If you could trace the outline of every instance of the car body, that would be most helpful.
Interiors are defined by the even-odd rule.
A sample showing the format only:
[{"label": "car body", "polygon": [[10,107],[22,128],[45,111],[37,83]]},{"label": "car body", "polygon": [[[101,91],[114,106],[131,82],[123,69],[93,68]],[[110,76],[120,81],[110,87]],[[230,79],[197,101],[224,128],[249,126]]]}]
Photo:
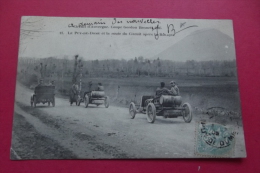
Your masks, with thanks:
[{"label": "car body", "polygon": [[91,91],[89,92],[85,92],[83,97],[84,98],[80,100],[84,102],[86,108],[87,108],[89,104],[93,104],[98,106],[104,104],[107,109],[109,106],[109,97],[105,95],[105,92],[103,91]]},{"label": "car body", "polygon": [[48,103],[48,105],[49,107],[51,102],[53,107],[55,106],[55,86],[36,86],[34,90],[34,92],[31,97],[30,102],[32,107],[36,107],[36,104],[43,103],[43,104]]}]

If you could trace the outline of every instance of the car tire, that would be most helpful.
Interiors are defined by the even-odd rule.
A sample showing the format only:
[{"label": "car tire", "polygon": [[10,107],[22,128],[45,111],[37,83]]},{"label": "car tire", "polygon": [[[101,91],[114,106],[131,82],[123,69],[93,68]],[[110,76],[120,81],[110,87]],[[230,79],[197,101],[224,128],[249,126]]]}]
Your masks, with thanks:
[{"label": "car tire", "polygon": [[86,95],[84,99],[85,107],[86,109],[88,107],[89,101],[89,97]]},{"label": "car tire", "polygon": [[55,98],[53,98],[52,105],[54,108],[55,106]]},{"label": "car tire", "polygon": [[36,107],[36,97],[34,95],[33,100],[33,106]]},{"label": "car tire", "polygon": [[78,106],[80,106],[81,101],[80,98],[78,98],[76,104]]},{"label": "car tire", "polygon": [[33,97],[31,97],[30,100],[31,107],[33,107]]},{"label": "car tire", "polygon": [[146,110],[147,116],[147,121],[150,123],[154,123],[154,122],[156,118],[156,108],[154,104],[153,103],[149,103]]},{"label": "car tire", "polygon": [[131,101],[129,108],[129,114],[131,119],[134,119],[137,111],[136,108],[135,104],[132,102]]},{"label": "car tire", "polygon": [[107,96],[104,101],[105,107],[106,108],[110,107],[109,106],[109,97]]},{"label": "car tire", "polygon": [[185,103],[181,106],[184,108],[185,108],[183,112],[183,118],[186,123],[190,123],[192,119],[192,109],[189,103]]}]

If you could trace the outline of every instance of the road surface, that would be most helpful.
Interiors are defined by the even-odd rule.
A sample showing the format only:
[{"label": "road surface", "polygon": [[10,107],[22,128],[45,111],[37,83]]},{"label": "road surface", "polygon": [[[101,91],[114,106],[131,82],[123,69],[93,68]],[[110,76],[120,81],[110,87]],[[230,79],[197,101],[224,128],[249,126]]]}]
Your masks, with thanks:
[{"label": "road surface", "polygon": [[[79,159],[88,158],[92,159],[105,158],[182,158],[199,157],[194,154],[195,136],[196,114],[191,123],[185,123],[182,117],[171,119],[165,119],[162,117],[157,117],[154,124],[148,123],[144,114],[137,114],[135,119],[130,119],[127,108],[111,106],[107,109],[102,105],[98,107],[94,105],[90,105],[86,109],[83,104],[79,107],[75,105],[70,106],[68,99],[56,98],[56,107],[51,107],[41,104],[37,105],[37,109],[30,106],[30,98],[32,91],[27,89],[17,82],[16,93],[14,123],[11,154],[13,158],[20,159],[27,159],[31,158],[42,159],[48,158],[53,159],[74,158]],[[235,157],[243,156],[243,131],[240,131],[236,138],[237,139],[235,151]]]}]

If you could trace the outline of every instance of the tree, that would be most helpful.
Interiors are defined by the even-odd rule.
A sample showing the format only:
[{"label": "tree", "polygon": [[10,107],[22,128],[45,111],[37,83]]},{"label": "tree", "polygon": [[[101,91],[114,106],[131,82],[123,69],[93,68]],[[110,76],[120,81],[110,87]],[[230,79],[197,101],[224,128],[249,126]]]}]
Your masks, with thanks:
[{"label": "tree", "polygon": [[139,56],[138,58],[138,62],[142,63],[144,60],[143,56]]},{"label": "tree", "polygon": [[40,63],[40,70],[41,78],[43,78],[43,65],[44,64]]},{"label": "tree", "polygon": [[77,67],[78,63],[77,58],[78,60],[78,55],[75,55],[74,69],[72,77],[72,83],[75,83],[77,81],[76,76]]},{"label": "tree", "polygon": [[137,64],[138,64],[138,61],[136,57],[135,58],[134,63]]},{"label": "tree", "polygon": [[44,69],[44,77],[48,76],[47,75],[47,64],[45,64]]},{"label": "tree", "polygon": [[157,68],[156,66],[157,76],[161,71],[161,63],[159,57],[157,59]]}]

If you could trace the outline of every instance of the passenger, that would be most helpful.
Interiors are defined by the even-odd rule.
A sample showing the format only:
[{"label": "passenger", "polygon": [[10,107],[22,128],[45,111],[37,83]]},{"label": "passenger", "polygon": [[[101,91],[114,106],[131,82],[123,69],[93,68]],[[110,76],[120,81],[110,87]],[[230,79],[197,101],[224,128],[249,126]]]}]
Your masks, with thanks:
[{"label": "passenger", "polygon": [[43,79],[40,79],[39,84],[35,87],[44,86]]},{"label": "passenger", "polygon": [[89,86],[88,91],[84,92],[84,98],[85,96],[85,95],[91,93],[92,91],[92,82],[91,80],[88,84],[88,88]]},{"label": "passenger", "polygon": [[49,86],[55,86],[55,81],[53,79],[49,84]]},{"label": "passenger", "polygon": [[97,85],[96,91],[104,91],[104,85],[103,87],[101,83],[98,83],[98,87]]},{"label": "passenger", "polygon": [[160,87],[156,89],[156,96],[159,97],[162,95],[169,95],[170,93],[170,91],[165,87],[165,83],[163,82],[159,83],[162,85]]},{"label": "passenger", "polygon": [[93,91],[92,90],[92,81],[90,81],[88,85],[89,85],[89,92]]},{"label": "passenger", "polygon": [[170,84],[171,84],[170,95],[177,96],[179,96],[180,95],[178,86],[176,85],[175,81],[171,81]]}]

